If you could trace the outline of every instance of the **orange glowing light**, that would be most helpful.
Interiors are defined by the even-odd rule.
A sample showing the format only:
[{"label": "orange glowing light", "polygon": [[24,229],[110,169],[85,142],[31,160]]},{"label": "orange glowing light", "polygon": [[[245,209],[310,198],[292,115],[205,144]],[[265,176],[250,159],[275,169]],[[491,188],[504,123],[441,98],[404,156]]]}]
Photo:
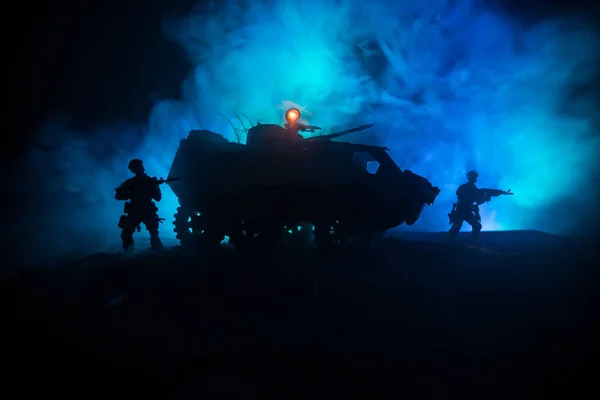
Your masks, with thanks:
[{"label": "orange glowing light", "polygon": [[293,123],[297,122],[301,115],[299,110],[295,108],[291,108],[286,111],[285,117],[288,122],[289,123]]}]

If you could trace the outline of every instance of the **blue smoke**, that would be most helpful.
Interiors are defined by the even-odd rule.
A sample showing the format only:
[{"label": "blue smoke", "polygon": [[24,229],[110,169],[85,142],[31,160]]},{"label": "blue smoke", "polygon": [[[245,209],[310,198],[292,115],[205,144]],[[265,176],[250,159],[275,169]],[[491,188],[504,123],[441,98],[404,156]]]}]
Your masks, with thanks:
[{"label": "blue smoke", "polygon": [[[129,176],[126,166],[130,158],[142,158],[150,175],[166,176],[179,141],[191,129],[211,129],[234,141],[235,134],[226,117],[242,128],[235,115],[242,112],[254,123],[279,123],[287,106],[297,104],[310,124],[324,127],[323,133],[364,123],[376,123],[374,134],[356,133],[347,139],[386,145],[399,165],[426,177],[443,190],[434,206],[426,209],[420,221],[413,227],[400,229],[447,230],[447,214],[468,169],[480,171],[480,186],[512,189],[516,196],[496,198],[481,208],[484,230],[537,229],[555,233],[573,233],[588,216],[589,205],[598,199],[598,189],[582,190],[597,174],[599,149],[597,99],[581,89],[599,71],[598,32],[580,20],[550,20],[526,27],[475,1],[343,0],[299,3],[291,0],[239,0],[203,5],[187,15],[164,19],[163,30],[169,40],[184,49],[193,67],[182,87],[182,98],[157,101],[146,127],[112,125],[82,135],[65,116],[48,122],[39,133],[44,146],[29,156],[39,183],[31,191],[46,196],[45,205],[30,210],[38,225],[34,245],[43,254],[119,247],[119,232],[116,225],[123,204],[113,200],[114,187]],[[171,220],[178,201],[165,184],[159,213],[168,220],[161,228],[162,237],[173,237]]]}]

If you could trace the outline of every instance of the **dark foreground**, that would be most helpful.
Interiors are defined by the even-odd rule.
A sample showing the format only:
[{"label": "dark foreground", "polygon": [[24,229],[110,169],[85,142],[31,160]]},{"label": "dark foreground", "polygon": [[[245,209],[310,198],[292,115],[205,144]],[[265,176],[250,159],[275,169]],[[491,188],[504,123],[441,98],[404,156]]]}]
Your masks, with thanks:
[{"label": "dark foreground", "polygon": [[151,396],[172,399],[230,394],[238,398],[262,397],[270,392],[282,398],[339,396],[368,397],[451,398],[469,391],[481,398],[546,398],[553,394],[573,398],[595,398],[599,391],[596,386],[598,342],[595,269],[599,252],[592,242],[572,241],[532,232],[485,233],[483,248],[444,245],[435,233],[385,240],[371,256],[350,251],[321,260],[308,248],[289,248],[273,255],[236,255],[224,252],[201,258],[174,248],[158,256],[123,257],[104,253],[63,266],[24,273],[3,282],[1,296],[5,307],[3,328],[4,354],[3,391],[24,396],[31,393],[89,399]]}]

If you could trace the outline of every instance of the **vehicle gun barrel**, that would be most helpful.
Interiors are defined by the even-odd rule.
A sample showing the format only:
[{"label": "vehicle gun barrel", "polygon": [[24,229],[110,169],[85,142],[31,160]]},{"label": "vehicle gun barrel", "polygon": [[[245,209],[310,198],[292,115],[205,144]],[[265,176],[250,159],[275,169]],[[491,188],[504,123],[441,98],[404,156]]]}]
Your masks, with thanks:
[{"label": "vehicle gun barrel", "polygon": [[306,140],[314,140],[318,139],[323,140],[328,140],[336,138],[352,133],[365,130],[371,128],[375,126],[374,124],[365,124],[367,125],[363,125],[353,128],[342,131],[329,134],[316,136],[305,139]]}]

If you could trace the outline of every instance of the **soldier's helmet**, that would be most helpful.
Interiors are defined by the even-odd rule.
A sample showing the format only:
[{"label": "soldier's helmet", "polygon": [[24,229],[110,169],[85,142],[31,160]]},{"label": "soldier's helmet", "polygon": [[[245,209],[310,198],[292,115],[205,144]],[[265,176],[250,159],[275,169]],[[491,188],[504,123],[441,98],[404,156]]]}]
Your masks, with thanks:
[{"label": "soldier's helmet", "polygon": [[466,176],[468,180],[477,179],[479,176],[478,172],[474,170],[470,170],[466,175]]},{"label": "soldier's helmet", "polygon": [[130,161],[128,165],[128,169],[133,172],[138,171],[143,168],[143,161],[139,159],[134,159]]}]

